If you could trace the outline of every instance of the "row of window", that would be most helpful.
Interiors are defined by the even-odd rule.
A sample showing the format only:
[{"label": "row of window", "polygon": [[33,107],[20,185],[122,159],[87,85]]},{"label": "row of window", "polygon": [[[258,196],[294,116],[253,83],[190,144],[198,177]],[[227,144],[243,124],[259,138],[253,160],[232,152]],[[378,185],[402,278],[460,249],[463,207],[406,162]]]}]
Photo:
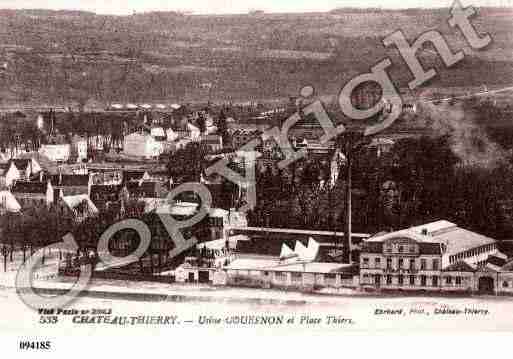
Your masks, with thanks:
[{"label": "row of window", "polygon": [[[382,276],[378,274],[374,275],[364,274],[363,277],[363,283],[369,283],[369,278],[373,277],[373,284],[380,285],[382,282],[382,277],[384,277],[385,285],[390,285],[395,284],[393,281],[393,277],[397,278],[396,284],[402,286],[406,284],[412,286],[416,285],[418,276],[412,275],[405,276],[401,275],[396,276],[388,275]],[[440,276],[433,276],[429,277],[425,275],[420,275],[420,286],[424,287],[429,286],[438,287],[440,283]],[[450,277],[452,276],[443,277],[445,281],[445,285],[453,285],[460,286],[462,283],[462,277],[460,276]]]},{"label": "row of window", "polygon": [[[402,258],[397,258],[397,267],[395,268],[401,269],[407,269],[416,270],[417,268],[416,264],[416,260],[412,258],[408,259]],[[435,270],[435,271],[440,269],[439,259],[435,258],[436,259],[432,259],[431,266],[431,270]],[[428,260],[423,257],[420,261],[420,270],[428,270]],[[381,257],[374,257],[374,268],[381,268]],[[367,257],[362,257],[362,266],[368,268],[370,265],[370,259]],[[386,268],[390,269],[394,268],[393,265],[393,258],[386,258]]]},{"label": "row of window", "polygon": [[496,245],[493,243],[479,247],[471,249],[465,251],[449,257],[449,260],[451,264],[462,260],[471,257],[478,256],[478,255],[492,251],[496,249]]},{"label": "row of window", "polygon": [[[398,245],[397,248],[397,252],[402,253],[415,253],[416,251],[416,247],[413,245],[406,246],[404,245]],[[386,245],[385,248],[385,252],[389,253],[393,251],[393,249],[392,245]]]},{"label": "row of window", "polygon": [[[240,270],[238,271],[234,271],[236,274],[260,276],[262,274],[267,277],[274,273],[274,281],[280,282],[287,283],[287,272],[277,272],[261,271],[263,272],[257,271],[248,271]],[[336,283],[336,279],[337,275],[335,274],[319,274],[315,277],[322,276],[326,284],[330,284],[334,285]],[[302,283],[303,273],[301,272],[291,272],[291,283]]]}]

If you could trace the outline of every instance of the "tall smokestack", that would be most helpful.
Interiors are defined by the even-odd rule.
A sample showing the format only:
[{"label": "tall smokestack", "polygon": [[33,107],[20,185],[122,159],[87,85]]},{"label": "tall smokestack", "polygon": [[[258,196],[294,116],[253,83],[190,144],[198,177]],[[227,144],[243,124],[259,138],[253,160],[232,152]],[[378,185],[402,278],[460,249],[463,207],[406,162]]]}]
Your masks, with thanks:
[{"label": "tall smokestack", "polygon": [[352,223],[352,210],[351,205],[352,199],[351,195],[352,183],[352,140],[350,139],[346,145],[347,171],[346,199],[346,212],[345,231],[343,247],[343,259],[344,263],[351,263],[352,254],[351,241]]}]

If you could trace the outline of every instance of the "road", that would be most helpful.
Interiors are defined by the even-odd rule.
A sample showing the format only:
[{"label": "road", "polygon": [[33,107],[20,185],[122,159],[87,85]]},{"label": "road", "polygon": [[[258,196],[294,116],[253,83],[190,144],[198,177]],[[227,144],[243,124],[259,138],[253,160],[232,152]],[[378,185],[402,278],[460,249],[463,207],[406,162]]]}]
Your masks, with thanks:
[{"label": "road", "polygon": [[[203,285],[172,284],[107,280],[93,280],[88,288],[89,292],[72,303],[68,308],[77,310],[112,309],[111,317],[162,316],[178,316],[179,325],[137,325],[115,326],[108,324],[82,324],[73,322],[73,316],[58,316],[58,324],[40,324],[40,315],[21,302],[14,287],[15,270],[0,274],[0,301],[2,308],[0,319],[0,333],[12,334],[55,335],[123,335],[128,332],[138,335],[160,334],[176,330],[201,328],[213,330],[243,327],[259,331],[278,330],[290,331],[305,330],[314,332],[360,330],[446,330],[451,331],[494,330],[513,331],[513,297],[484,296],[460,297],[363,295],[350,290],[342,290],[337,294],[308,294],[291,291],[218,287]],[[234,325],[227,322],[227,318],[246,318],[253,315],[282,316],[286,319],[293,318],[293,322],[274,326],[246,324]],[[56,279],[36,280],[36,287],[68,288],[70,284]],[[200,316],[220,319],[222,324],[200,324]],[[346,321],[339,323],[329,323],[327,317],[352,320],[350,324]],[[52,273],[51,266],[46,266],[42,272]]]},{"label": "road", "polygon": [[[168,316],[177,315],[181,324],[173,326],[115,326],[120,330],[112,331],[113,325],[81,324],[73,323],[73,316],[59,316],[58,324],[38,324],[40,317],[36,312],[27,308],[19,299],[14,288],[0,288],[0,296],[3,310],[0,319],[0,332],[17,333],[44,333],[54,335],[73,333],[79,335],[122,334],[128,331],[135,334],[142,333],[146,334],[167,332],[183,328],[205,328],[212,329],[236,327],[225,323],[220,325],[200,325],[199,316],[214,317],[224,319],[235,316],[264,315],[294,317],[294,323],[280,326],[273,326],[272,330],[283,330],[290,331],[301,330],[318,331],[377,330],[446,330],[450,331],[493,330],[513,331],[513,298],[505,297],[468,297],[464,298],[416,296],[412,297],[344,296],[307,295],[299,293],[231,288],[210,291],[200,288],[175,287],[171,288],[165,284],[160,284],[162,290],[172,293],[182,293],[162,299],[145,300],[140,297],[130,300],[119,296],[103,295],[94,297],[87,295],[78,299],[69,308],[80,310],[96,308],[113,310],[111,316]],[[327,324],[327,316],[350,319],[352,324]],[[321,319],[320,323],[312,326],[300,322],[305,316]],[[257,330],[269,330],[269,326],[255,325],[242,325]],[[128,283],[127,288],[140,287],[139,283]],[[106,289],[105,284],[94,286]]]}]

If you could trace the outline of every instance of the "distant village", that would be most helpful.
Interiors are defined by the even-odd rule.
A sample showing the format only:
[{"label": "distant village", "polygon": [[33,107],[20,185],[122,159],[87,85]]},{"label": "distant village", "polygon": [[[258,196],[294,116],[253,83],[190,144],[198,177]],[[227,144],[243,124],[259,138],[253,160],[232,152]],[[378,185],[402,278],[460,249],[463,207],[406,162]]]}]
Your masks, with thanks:
[{"label": "distant village", "polygon": [[[138,262],[124,267],[103,269],[99,265],[92,277],[118,279],[286,289],[335,294],[346,288],[360,292],[393,291],[425,291],[443,293],[471,293],[502,294],[513,293],[513,263],[499,248],[497,240],[464,228],[444,218],[413,226],[403,226],[404,221],[388,218],[386,209],[393,211],[399,200],[399,186],[384,176],[378,180],[377,191],[385,211],[381,216],[388,231],[364,230],[374,228],[365,218],[353,219],[358,211],[358,173],[350,177],[348,153],[339,150],[339,142],[322,143],[312,135],[319,127],[306,117],[298,123],[298,131],[289,135],[292,145],[307,150],[307,161],[294,169],[288,177],[280,172],[280,181],[274,165],[284,157],[276,142],[265,136],[261,124],[288,113],[290,108],[268,109],[249,103],[243,106],[196,107],[176,104],[113,104],[103,111],[75,113],[66,109],[49,109],[37,112],[4,114],[7,123],[17,116],[20,124],[1,140],[0,167],[0,212],[4,267],[14,251],[22,251],[27,257],[36,249],[57,241],[68,231],[74,235],[81,248],[75,253],[59,253],[58,275],[75,276],[83,263],[99,263],[95,246],[102,231],[115,222],[127,218],[140,218],[151,227],[152,239],[150,249]],[[180,220],[192,218],[203,205],[194,193],[185,193],[169,202],[168,193],[184,182],[197,182],[206,186],[213,195],[207,218],[183,232],[186,238],[198,237],[199,244],[175,258],[167,258],[174,245],[157,215],[164,213]],[[244,172],[247,159],[239,148],[255,138],[259,209],[250,212],[241,210],[247,202],[246,192],[241,184],[231,184],[217,176],[207,176],[201,164],[228,157],[235,171]],[[289,228],[273,224],[286,222],[287,212],[282,217],[269,213],[263,203],[293,201],[281,197],[283,193],[293,193],[301,181],[313,183],[312,197],[327,196],[326,202],[329,209],[324,219],[320,208],[318,221],[301,211],[302,203],[295,204],[305,221],[292,222]],[[392,170],[398,160],[389,154],[400,136],[375,137],[363,145],[366,155],[389,163]],[[111,250],[118,255],[127,255],[138,242],[133,232],[117,233]],[[330,197],[333,193],[346,193],[340,203]],[[352,232],[352,220],[358,225],[358,231]],[[240,116],[245,116],[252,121],[241,121]]]}]

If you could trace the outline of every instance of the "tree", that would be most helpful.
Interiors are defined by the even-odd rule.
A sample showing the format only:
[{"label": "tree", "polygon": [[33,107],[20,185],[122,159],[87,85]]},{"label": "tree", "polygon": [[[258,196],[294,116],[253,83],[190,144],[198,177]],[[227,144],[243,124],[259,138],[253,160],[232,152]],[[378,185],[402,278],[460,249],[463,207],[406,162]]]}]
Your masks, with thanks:
[{"label": "tree", "polygon": [[169,176],[176,182],[198,182],[201,174],[205,168],[207,164],[205,156],[208,152],[207,147],[201,143],[193,142],[186,145],[184,148],[180,149],[172,154],[167,165]]}]

